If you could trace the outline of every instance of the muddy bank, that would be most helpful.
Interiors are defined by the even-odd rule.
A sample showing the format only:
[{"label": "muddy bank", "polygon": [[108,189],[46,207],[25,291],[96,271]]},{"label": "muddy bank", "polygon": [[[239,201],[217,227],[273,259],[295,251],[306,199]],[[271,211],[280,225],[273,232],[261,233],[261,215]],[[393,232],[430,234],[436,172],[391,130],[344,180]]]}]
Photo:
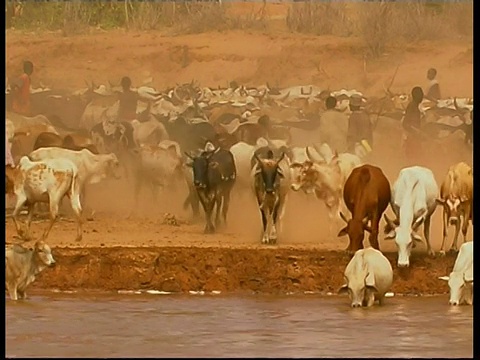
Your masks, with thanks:
[{"label": "muddy bank", "polygon": [[[125,290],[152,289],[171,292],[208,291],[218,290],[224,293],[248,293],[255,292],[271,294],[312,292],[336,292],[343,283],[343,272],[349,259],[343,252],[299,249],[246,249],[171,247],[131,248],[118,247],[114,248],[54,248],[53,253],[57,261],[56,267],[43,271],[32,287],[44,289],[75,290]],[[395,265],[397,253],[386,253],[394,269],[394,279],[392,292],[406,294],[443,294],[448,292],[448,285],[437,277],[450,273],[455,259],[454,255],[433,259],[428,257],[423,253],[411,254],[411,268],[405,271],[399,271]]]}]

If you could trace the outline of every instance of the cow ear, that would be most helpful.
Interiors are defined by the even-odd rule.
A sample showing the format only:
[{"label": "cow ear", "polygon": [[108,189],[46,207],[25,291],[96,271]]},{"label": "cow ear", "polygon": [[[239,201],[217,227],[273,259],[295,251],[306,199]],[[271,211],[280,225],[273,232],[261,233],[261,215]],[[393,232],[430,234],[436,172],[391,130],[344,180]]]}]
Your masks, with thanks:
[{"label": "cow ear", "polygon": [[367,275],[365,279],[365,284],[367,287],[371,287],[375,288],[375,278],[373,273],[372,272],[368,272]]},{"label": "cow ear", "polygon": [[296,163],[292,163],[290,166],[290,168],[295,169],[297,169],[302,168],[302,164]]},{"label": "cow ear", "polygon": [[464,274],[464,281],[468,283],[473,282],[474,277],[473,276],[473,266],[470,266],[466,271]]},{"label": "cow ear", "polygon": [[337,293],[339,294],[337,295],[339,295],[343,294],[348,293],[348,285],[344,284],[346,285],[344,285],[341,287],[340,288]]},{"label": "cow ear", "polygon": [[367,285],[366,288],[366,289],[371,291],[374,292],[378,292],[378,290],[375,286],[371,286]]},{"label": "cow ear", "polygon": [[340,230],[337,236],[340,237],[344,236],[348,234],[348,224],[347,226]]},{"label": "cow ear", "polygon": [[177,150],[177,148],[173,145],[172,145],[168,147],[167,150],[168,153],[171,157],[176,158],[178,157]]},{"label": "cow ear", "polygon": [[436,200],[437,204],[442,205],[446,204],[445,203],[445,200],[443,199],[437,198]]},{"label": "cow ear", "polygon": [[449,276],[442,276],[438,277],[438,279],[446,281],[449,281],[450,277],[449,279]]}]

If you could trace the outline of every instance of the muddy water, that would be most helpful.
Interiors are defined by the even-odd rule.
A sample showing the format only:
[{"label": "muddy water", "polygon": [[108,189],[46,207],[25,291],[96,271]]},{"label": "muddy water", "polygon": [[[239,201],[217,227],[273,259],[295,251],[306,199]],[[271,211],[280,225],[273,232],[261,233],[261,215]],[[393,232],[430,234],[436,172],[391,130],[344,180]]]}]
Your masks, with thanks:
[{"label": "muddy water", "polygon": [[347,297],[292,296],[278,297],[253,296],[249,297],[146,295],[97,295],[34,293],[28,301],[14,303],[7,299],[6,308],[6,357],[256,357],[473,357],[473,310],[472,306],[448,307],[448,297],[396,297],[387,299],[385,306],[366,309],[350,309]]}]

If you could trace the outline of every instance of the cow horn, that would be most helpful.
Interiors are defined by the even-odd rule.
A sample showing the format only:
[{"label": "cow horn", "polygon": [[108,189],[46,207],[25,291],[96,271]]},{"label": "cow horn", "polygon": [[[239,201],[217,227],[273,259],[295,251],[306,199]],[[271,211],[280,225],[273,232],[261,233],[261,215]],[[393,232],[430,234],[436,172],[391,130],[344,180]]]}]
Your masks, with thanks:
[{"label": "cow horn", "polygon": [[282,153],[276,163],[277,167],[279,163],[283,160],[285,156],[285,152],[282,152]]},{"label": "cow horn", "polygon": [[259,158],[257,153],[254,153],[254,157],[257,161],[260,166],[262,167],[263,165],[263,163],[260,158]]},{"label": "cow horn", "polygon": [[173,97],[177,100],[181,102],[183,100],[181,99],[180,98],[177,92],[178,85],[174,87],[173,90]]},{"label": "cow horn", "polygon": [[343,212],[340,211],[340,216],[342,220],[343,220],[348,224],[349,221],[348,221],[346,217],[343,213]]},{"label": "cow horn", "polygon": [[314,161],[309,149],[309,146],[306,146],[306,151],[307,157],[308,157],[310,161],[314,162]]}]

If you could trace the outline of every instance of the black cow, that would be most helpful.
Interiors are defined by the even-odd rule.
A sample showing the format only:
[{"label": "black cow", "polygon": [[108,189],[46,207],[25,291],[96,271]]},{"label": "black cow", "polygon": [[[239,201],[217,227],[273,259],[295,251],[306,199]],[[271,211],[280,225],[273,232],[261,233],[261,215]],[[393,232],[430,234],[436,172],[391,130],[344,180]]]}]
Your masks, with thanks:
[{"label": "black cow", "polygon": [[[195,156],[188,153],[184,153],[193,161],[191,165],[193,169],[193,183],[200,201],[205,212],[206,218],[206,222],[205,233],[214,233],[216,227],[220,226],[220,211],[222,214],[225,225],[229,206],[231,190],[235,182],[236,176],[236,169],[234,159],[231,152],[221,148],[209,149],[207,144],[206,150]],[[212,222],[212,215],[216,204],[216,213],[215,226]]]}]

